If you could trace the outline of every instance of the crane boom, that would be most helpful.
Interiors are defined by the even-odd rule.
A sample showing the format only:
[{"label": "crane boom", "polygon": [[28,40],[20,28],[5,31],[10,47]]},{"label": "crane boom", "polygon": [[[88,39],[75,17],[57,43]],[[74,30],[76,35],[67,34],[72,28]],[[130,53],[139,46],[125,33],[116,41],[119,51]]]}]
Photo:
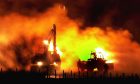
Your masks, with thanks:
[{"label": "crane boom", "polygon": [[51,72],[56,69],[59,70],[61,65],[61,61],[60,56],[57,52],[56,47],[56,26],[57,25],[53,24],[53,27],[49,33],[48,38],[47,37],[48,41],[45,43],[49,43],[52,39],[53,43],[53,51],[49,51],[48,48],[48,46],[44,45],[46,46],[42,45],[46,48],[43,49],[45,49],[43,53],[35,53],[35,57],[34,55],[31,61],[31,71],[35,71],[39,69],[39,70],[44,71],[48,70],[48,68],[50,72]]},{"label": "crane boom", "polygon": [[56,54],[56,26],[57,25],[53,24],[53,30],[52,28],[53,34],[53,44],[54,54]]}]

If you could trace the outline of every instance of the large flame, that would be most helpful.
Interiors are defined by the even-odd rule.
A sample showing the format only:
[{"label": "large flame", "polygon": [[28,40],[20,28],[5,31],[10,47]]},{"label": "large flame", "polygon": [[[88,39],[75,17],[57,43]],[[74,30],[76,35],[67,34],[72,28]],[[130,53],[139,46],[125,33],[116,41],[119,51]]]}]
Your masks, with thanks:
[{"label": "large flame", "polygon": [[[54,50],[53,46],[53,42],[51,40],[50,44],[48,40],[43,40],[43,44],[47,46],[45,47],[48,47],[50,52],[54,53],[53,52]],[[56,45],[56,47],[57,55],[58,53],[61,57],[62,56],[62,52]]]},{"label": "large flame", "polygon": [[106,51],[102,48],[99,48],[99,47],[95,49],[96,55],[97,53],[97,58],[102,58],[108,61],[109,62],[113,62],[114,63],[115,62],[112,57],[115,56],[113,55],[115,54],[110,51]]},{"label": "large flame", "polygon": [[[115,69],[116,71],[129,72],[136,72],[140,73],[140,63],[139,58],[140,46],[138,43],[131,40],[131,35],[129,31],[127,30],[113,30],[113,28],[109,27],[103,30],[101,27],[88,27],[84,29],[83,30],[79,28],[79,25],[82,25],[82,21],[78,20],[74,21],[67,17],[67,9],[63,10],[57,5],[52,8],[48,9],[45,13],[39,14],[35,16],[29,17],[21,15],[16,13],[12,13],[6,16],[0,16],[0,67],[6,70],[9,69],[21,68],[25,68],[28,69],[28,68],[30,57],[34,55],[34,53],[40,49],[40,40],[42,41],[43,38],[46,38],[53,24],[55,23],[57,27],[57,51],[62,54],[61,59],[62,63],[61,68],[67,71],[73,70],[77,70],[77,66],[76,64],[79,58],[82,60],[86,60],[90,58],[90,52],[95,50],[96,49],[101,48],[107,52],[108,53],[104,53],[104,57],[109,60],[115,60]],[[133,66],[137,64],[137,69]],[[48,44],[47,40],[43,43]]]}]

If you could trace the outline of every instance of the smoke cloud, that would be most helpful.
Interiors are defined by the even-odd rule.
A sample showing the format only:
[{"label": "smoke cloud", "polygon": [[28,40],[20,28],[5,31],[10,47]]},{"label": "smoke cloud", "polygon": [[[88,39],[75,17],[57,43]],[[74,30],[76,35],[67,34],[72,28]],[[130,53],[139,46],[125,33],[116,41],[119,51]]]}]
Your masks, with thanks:
[{"label": "smoke cloud", "polygon": [[136,42],[132,40],[132,34],[126,29],[122,29],[114,30],[113,27],[109,26],[104,28],[96,26],[88,27],[84,29],[80,29],[80,27],[79,26],[83,24],[82,21],[78,20],[74,20],[70,19],[67,15],[68,11],[60,6],[61,5],[55,5],[54,7],[50,8],[42,14],[38,14],[35,16],[30,17],[14,12],[4,16],[0,16],[0,67],[1,67],[6,70],[11,69],[15,70],[15,66],[16,67],[20,69],[24,69],[29,70],[30,61],[30,57],[34,55],[39,46],[43,39],[46,39],[49,32],[52,26],[52,24],[56,24],[57,28],[57,45],[59,48],[63,53],[61,57],[62,63],[61,68],[67,71],[70,70],[77,70],[76,62],[77,62],[79,58],[82,60],[87,60],[90,56],[90,52],[95,50],[95,49],[99,47],[104,49],[108,54],[109,55],[106,59],[113,60],[114,60],[115,67],[115,71],[121,72],[132,73],[140,73],[140,64],[139,59],[140,45]]},{"label": "smoke cloud", "polygon": [[95,26],[99,26],[103,29],[105,28],[103,27],[110,26],[114,28],[112,29],[128,29],[131,33],[133,35],[132,39],[137,41],[140,42],[139,34],[140,28],[139,22],[140,16],[140,6],[139,8],[140,1],[138,0],[115,0],[117,1],[111,0],[78,0],[74,1],[70,0],[0,0],[0,15],[3,16],[13,13],[22,14],[20,15],[30,16],[30,17],[45,13],[49,8],[53,6],[57,3],[64,4],[68,11],[67,15],[72,19],[77,20],[79,20],[83,22],[83,23],[84,24],[79,27],[83,29],[86,28],[88,26],[90,27]]}]

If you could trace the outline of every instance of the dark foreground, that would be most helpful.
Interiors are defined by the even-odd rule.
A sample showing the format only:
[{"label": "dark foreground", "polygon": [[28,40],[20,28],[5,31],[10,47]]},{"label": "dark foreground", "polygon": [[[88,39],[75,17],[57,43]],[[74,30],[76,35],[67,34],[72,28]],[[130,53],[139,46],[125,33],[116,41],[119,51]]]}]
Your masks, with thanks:
[{"label": "dark foreground", "polygon": [[16,71],[9,71],[7,72],[0,72],[0,81],[4,80],[4,81],[8,82],[13,81],[17,81],[15,82],[20,81],[27,82],[26,80],[35,82],[39,82],[43,81],[44,82],[49,82],[50,80],[51,84],[53,82],[67,82],[65,83],[74,82],[80,82],[84,83],[93,82],[99,82],[97,83],[104,82],[109,83],[114,82],[112,83],[117,82],[129,82],[129,81],[134,83],[135,82],[139,82],[140,80],[140,76],[136,74],[134,74],[126,75],[125,73],[119,74],[113,74],[109,73],[104,75],[98,75],[95,73],[90,73],[86,72],[82,73],[81,72],[73,73],[72,72],[68,73],[63,72],[60,74],[58,74],[55,72],[52,74],[41,72],[32,72],[20,71],[14,72]]}]

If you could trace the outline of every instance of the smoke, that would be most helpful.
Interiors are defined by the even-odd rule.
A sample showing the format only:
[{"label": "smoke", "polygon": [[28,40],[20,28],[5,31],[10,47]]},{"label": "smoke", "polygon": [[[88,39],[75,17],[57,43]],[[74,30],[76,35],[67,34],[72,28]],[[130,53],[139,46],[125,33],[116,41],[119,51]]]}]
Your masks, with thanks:
[{"label": "smoke", "polygon": [[93,26],[99,26],[103,29],[105,28],[103,27],[110,26],[114,28],[112,29],[128,29],[131,33],[133,35],[133,39],[139,42],[140,42],[139,33],[138,31],[140,31],[139,29],[140,25],[139,26],[140,12],[140,5],[139,7],[140,1],[138,0],[105,0],[78,0],[74,1],[68,0],[64,0],[68,2],[66,2],[64,3],[68,9],[68,16],[73,19],[82,19],[84,23],[83,24],[81,27],[82,28],[86,28],[88,26],[92,27]]},{"label": "smoke", "polygon": [[24,15],[31,16],[35,15],[39,13],[46,12],[44,11],[51,7],[56,3],[61,2],[58,0],[0,0],[0,15],[6,15],[10,14],[14,12]]},{"label": "smoke", "polygon": [[28,17],[15,12],[12,13],[4,16],[0,16],[0,67],[1,67],[6,70],[10,69],[14,70],[16,68],[29,70],[30,61],[30,57],[33,56],[41,44],[42,40],[47,38],[47,36],[52,26],[52,24],[56,24],[57,28],[57,45],[62,52],[63,52],[61,58],[62,63],[61,68],[67,71],[72,70],[77,70],[76,62],[77,62],[79,58],[82,60],[86,60],[90,57],[90,53],[91,51],[95,51],[96,48],[101,48],[105,50],[108,54],[107,60],[114,60],[115,66],[115,71],[130,73],[140,73],[140,64],[139,59],[140,45],[136,42],[132,40],[132,34],[127,30],[120,29],[118,30],[114,30],[111,26],[103,29],[100,27],[87,27],[83,30],[78,27],[83,23],[79,20],[73,20],[68,17],[67,16],[67,10],[59,6],[61,5],[55,5],[54,7],[50,8],[45,12],[41,14],[37,14],[36,16]]},{"label": "smoke", "polygon": [[117,1],[111,0],[78,0],[74,1],[70,0],[0,0],[0,14],[1,16],[5,16],[13,13],[17,13],[18,14],[32,17],[38,15],[38,14],[42,14],[46,12],[46,10],[53,6],[55,5],[53,4],[59,3],[64,4],[67,9],[68,9],[68,14],[67,12],[68,17],[69,17],[76,20],[79,19],[80,21],[83,20],[83,25],[79,26],[82,28],[86,28],[88,26],[92,27],[93,26],[101,26],[102,29],[104,29],[104,27],[109,26],[113,27],[113,29],[119,29],[117,28],[128,29],[133,35],[133,39],[138,41],[139,43],[140,41],[139,37],[139,32],[136,31],[140,31],[139,28],[140,27],[139,22],[140,16],[140,5],[139,7],[140,1],[138,0],[116,0]]}]

